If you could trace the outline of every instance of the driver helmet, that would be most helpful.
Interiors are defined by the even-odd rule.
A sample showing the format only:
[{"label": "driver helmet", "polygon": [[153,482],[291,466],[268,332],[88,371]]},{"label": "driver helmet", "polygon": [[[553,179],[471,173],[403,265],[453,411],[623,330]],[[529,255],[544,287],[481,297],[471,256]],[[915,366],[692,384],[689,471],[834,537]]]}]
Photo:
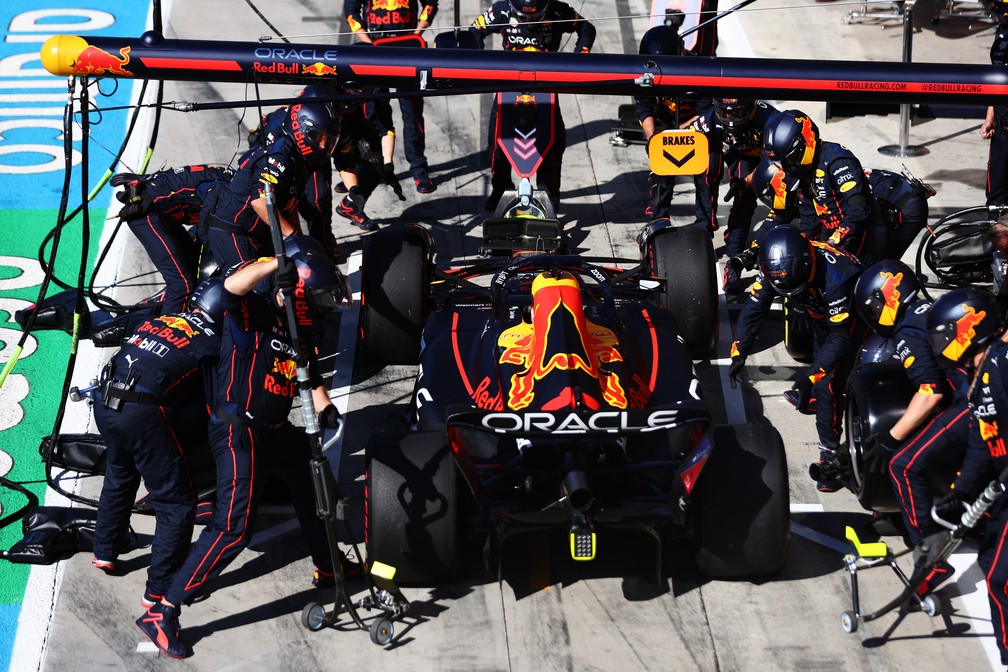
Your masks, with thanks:
[{"label": "driver helmet", "polygon": [[930,308],[927,319],[928,338],[936,355],[947,363],[957,364],[966,362],[1003,332],[1000,315],[994,298],[991,294],[972,288],[961,288],[952,290],[935,301]]},{"label": "driver helmet", "polygon": [[786,296],[796,296],[805,291],[814,270],[814,254],[812,244],[800,230],[790,225],[781,225],[772,229],[765,234],[759,246],[758,263],[759,270],[763,277],[777,293]]},{"label": "driver helmet", "polygon": [[797,110],[787,110],[775,114],[768,120],[763,133],[763,151],[769,159],[779,164],[788,175],[804,178],[811,175],[820,144],[820,140],[818,128],[809,115]]},{"label": "driver helmet", "polygon": [[779,212],[792,211],[797,207],[799,181],[790,177],[776,164],[764,157],[752,173],[752,188],[760,201],[772,210]]},{"label": "driver helmet", "polygon": [[218,277],[205,278],[199,283],[189,298],[187,304],[187,309],[191,312],[198,312],[206,318],[213,325],[220,325],[224,316],[223,296],[224,292],[224,283],[222,278]]},{"label": "driver helmet", "polygon": [[295,234],[284,240],[285,255],[294,263],[298,271],[299,281],[295,294],[303,288],[311,311],[314,317],[321,318],[339,307],[345,297],[346,285],[343,275],[329,257],[320,243],[309,235]]},{"label": "driver helmet", "polygon": [[716,117],[728,130],[739,130],[747,126],[755,116],[756,108],[756,101],[752,99],[724,98],[713,98],[713,106]]},{"label": "driver helmet", "polygon": [[901,261],[893,260],[886,260],[876,264],[865,270],[856,283],[854,294],[855,307],[862,319],[878,334],[885,337],[891,337],[908,308],[918,297],[921,287],[919,280],[911,268]]},{"label": "driver helmet", "polygon": [[313,158],[318,155],[329,156],[335,148],[339,130],[339,118],[334,112],[331,104],[319,102],[295,102],[286,109],[281,127],[282,132],[296,142],[304,158]]},{"label": "driver helmet", "polygon": [[542,20],[551,0],[509,0],[513,16],[519,21],[524,22],[538,22]]}]

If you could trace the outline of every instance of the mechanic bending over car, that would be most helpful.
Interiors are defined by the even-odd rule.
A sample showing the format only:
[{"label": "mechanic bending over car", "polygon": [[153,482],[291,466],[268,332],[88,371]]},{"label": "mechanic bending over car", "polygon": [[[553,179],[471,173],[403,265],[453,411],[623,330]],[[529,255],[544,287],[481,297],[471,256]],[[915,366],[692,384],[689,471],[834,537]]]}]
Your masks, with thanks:
[{"label": "mechanic bending over car", "polygon": [[[811,400],[815,398],[815,413],[821,463],[834,460],[839,445],[846,382],[866,333],[866,327],[853,310],[854,286],[862,270],[859,261],[848,253],[827,243],[811,241],[797,228],[789,225],[779,225],[763,234],[758,253],[758,274],[736,324],[737,340],[732,343],[729,377],[734,384],[744,367],[745,362],[776,297],[785,296],[794,311],[807,313],[815,325],[813,362],[791,387],[796,406],[800,412],[809,413]],[[843,487],[839,479],[823,477],[816,485],[821,492],[835,492]]]},{"label": "mechanic bending over car", "polygon": [[149,175],[122,173],[114,175],[109,182],[115,187],[125,187],[115,195],[124,205],[118,214],[138,239],[166,283],[161,311],[166,314],[182,312],[196,286],[202,245],[206,245],[205,233],[194,238],[186,228],[197,225],[205,202],[213,190],[230,180],[235,172],[225,167],[208,165],[192,165],[183,167],[161,170]]},{"label": "mechanic bending over car", "polygon": [[860,162],[848,149],[839,144],[822,140],[817,127],[809,115],[797,110],[786,110],[771,117],[763,131],[763,151],[766,157],[780,167],[788,178],[797,179],[797,205],[801,228],[809,237],[827,242],[850,253],[867,266],[888,257],[888,237],[881,218],[879,207]]},{"label": "mechanic bending over car", "polygon": [[[559,0],[498,0],[472,23],[469,29],[479,47],[484,49],[486,34],[501,33],[504,51],[526,51],[555,52],[560,50],[563,35],[571,32],[578,36],[573,50],[578,53],[589,53],[596,38],[596,28],[568,4]],[[552,148],[543,158],[537,172],[537,188],[547,192],[556,211],[559,205],[562,157],[566,147],[566,132],[558,99],[554,107],[554,135]],[[515,188],[511,178],[511,167],[503,150],[498,147],[496,140],[497,106],[492,104],[488,128],[488,149],[491,155],[491,193],[485,205],[485,210],[494,211],[506,190]]]},{"label": "mechanic bending over car", "polygon": [[[210,446],[216,466],[216,507],[212,522],[203,529],[161,600],[149,608],[135,623],[161,651],[174,658],[187,657],[188,651],[180,636],[178,618],[181,605],[206,591],[209,584],[250,542],[261,495],[269,476],[279,476],[286,482],[300,526],[316,567],[312,584],[321,588],[334,585],[333,566],[323,524],[317,513],[310,464],[311,449],[305,432],[287,419],[297,392],[296,358],[284,312],[282,290],[304,292],[309,307],[299,325],[303,348],[310,352],[320,340],[327,314],[338,307],[348,295],[345,280],[319,244],[309,236],[298,235],[284,242],[288,256],[262,258],[233,267],[224,278],[222,299],[225,311],[221,332],[221,346],[209,427]],[[341,431],[343,422],[314,366],[309,363],[313,399],[320,426]],[[347,564],[347,575],[359,574],[359,569]]]},{"label": "mechanic bending over car", "polygon": [[[972,503],[991,480],[997,478],[1008,466],[1008,454],[1001,431],[1008,425],[1008,337],[1005,333],[992,296],[974,289],[954,289],[935,301],[928,316],[927,329],[932,346],[938,357],[959,365],[972,364],[976,373],[968,394],[970,413],[968,446],[963,464],[950,492],[936,502],[939,515],[950,522],[957,522],[962,512],[962,502]],[[1008,635],[1005,620],[1008,609],[1008,498],[1001,496],[989,510],[978,552],[978,564],[985,574],[994,633],[1002,664],[1008,666]]]},{"label": "mechanic bending over car", "polygon": [[204,446],[207,439],[206,401],[220,349],[219,329],[223,320],[223,281],[210,277],[195,289],[187,312],[167,313],[136,322],[125,338],[122,347],[105,366],[93,407],[96,425],[106,444],[106,469],[98,505],[93,544],[93,566],[114,576],[117,558],[129,533],[130,517],[142,477],[150,498],[156,521],[142,606],[149,608],[161,600],[189,550],[194,522],[196,498],[186,455],[189,446]]},{"label": "mechanic bending over car", "polygon": [[[918,296],[922,285],[910,267],[900,261],[886,260],[866,269],[855,285],[855,306],[860,316],[877,334],[894,342],[896,352],[910,381],[916,390],[903,413],[891,429],[867,438],[864,459],[869,470],[888,475],[899,503],[903,522],[912,548],[916,547],[928,536],[942,529],[930,516],[935,497],[929,475],[938,467],[957,468],[962,462],[967,441],[970,414],[966,397],[970,377],[969,364],[960,364],[943,356],[936,356],[928,339],[927,324],[932,303]],[[954,573],[954,567],[943,561],[920,590],[921,597]]]}]

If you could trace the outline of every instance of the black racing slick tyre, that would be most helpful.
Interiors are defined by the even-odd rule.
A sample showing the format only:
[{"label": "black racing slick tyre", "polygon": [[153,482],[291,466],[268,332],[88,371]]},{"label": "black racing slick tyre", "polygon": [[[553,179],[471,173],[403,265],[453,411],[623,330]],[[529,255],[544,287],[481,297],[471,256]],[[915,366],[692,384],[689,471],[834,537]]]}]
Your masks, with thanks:
[{"label": "black racing slick tyre", "polygon": [[443,432],[397,432],[383,431],[372,436],[366,448],[365,532],[368,557],[371,562],[379,561],[396,568],[396,582],[405,585],[435,585],[454,576],[458,569],[459,514],[456,466],[449,442]]},{"label": "black racing slick tyre", "polygon": [[790,508],[787,466],[783,442],[777,430],[767,425],[746,424],[734,426],[716,426],[714,432],[714,448],[700,474],[697,488],[699,548],[697,554],[697,563],[699,570],[710,577],[721,578],[765,576],[779,572],[786,563],[790,534]]},{"label": "black racing slick tyre", "polygon": [[416,364],[419,359],[421,334],[427,314],[430,283],[429,249],[423,236],[409,228],[379,230],[364,239],[362,259],[362,302],[360,319],[362,344],[369,355],[381,364]]},{"label": "black racing slick tyre", "polygon": [[712,241],[706,231],[695,226],[664,229],[651,239],[647,248],[647,267],[654,275],[668,279],[666,291],[658,297],[658,304],[671,312],[692,357],[705,358],[713,352],[718,340],[718,305],[717,274]]}]

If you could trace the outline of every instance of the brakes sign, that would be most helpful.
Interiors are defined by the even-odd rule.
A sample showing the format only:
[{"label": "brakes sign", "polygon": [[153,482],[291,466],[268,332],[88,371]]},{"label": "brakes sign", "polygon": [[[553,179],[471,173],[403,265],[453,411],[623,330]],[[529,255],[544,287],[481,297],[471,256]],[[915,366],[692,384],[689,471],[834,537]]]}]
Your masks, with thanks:
[{"label": "brakes sign", "polygon": [[706,171],[708,164],[708,142],[706,136],[698,131],[674,130],[654,134],[648,142],[649,165],[652,172],[658,175],[697,175]]}]

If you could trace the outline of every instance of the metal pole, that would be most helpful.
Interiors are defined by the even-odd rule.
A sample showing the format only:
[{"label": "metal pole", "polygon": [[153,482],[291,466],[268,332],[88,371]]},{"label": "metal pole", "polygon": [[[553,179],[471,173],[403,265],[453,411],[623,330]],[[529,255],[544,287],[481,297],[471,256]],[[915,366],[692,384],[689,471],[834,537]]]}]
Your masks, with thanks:
[{"label": "metal pole", "polygon": [[[910,103],[901,103],[900,110],[899,144],[880,147],[878,151],[885,156],[910,157],[922,156],[929,154],[929,149],[923,146],[909,146]],[[907,63],[912,63],[912,38],[914,27],[913,12],[914,0],[907,0],[904,5],[903,20],[903,53],[902,62]]]}]

